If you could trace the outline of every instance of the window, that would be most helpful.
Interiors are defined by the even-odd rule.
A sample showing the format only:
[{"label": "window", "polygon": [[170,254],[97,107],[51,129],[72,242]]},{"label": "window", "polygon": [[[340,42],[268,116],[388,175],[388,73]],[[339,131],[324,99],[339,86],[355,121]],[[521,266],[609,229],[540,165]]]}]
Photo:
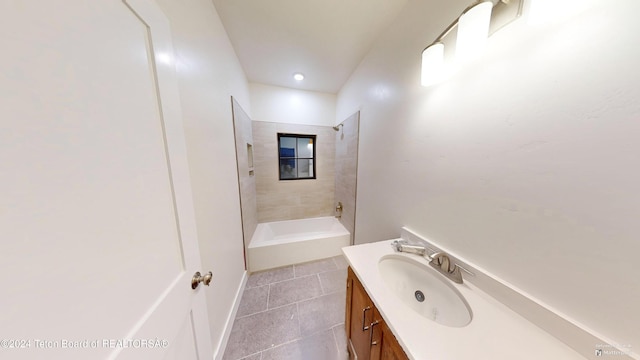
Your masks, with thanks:
[{"label": "window", "polygon": [[308,135],[286,134],[278,133],[279,169],[279,180],[316,179],[315,162],[315,155],[316,135]]}]

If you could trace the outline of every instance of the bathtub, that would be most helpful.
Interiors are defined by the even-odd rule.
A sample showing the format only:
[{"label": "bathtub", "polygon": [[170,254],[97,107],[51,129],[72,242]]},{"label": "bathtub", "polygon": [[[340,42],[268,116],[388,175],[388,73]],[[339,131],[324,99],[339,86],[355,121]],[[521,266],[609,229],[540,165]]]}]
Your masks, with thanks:
[{"label": "bathtub", "polygon": [[258,224],[248,247],[248,259],[249,271],[252,272],[341,255],[341,248],[350,245],[350,233],[335,217],[320,217],[305,219],[271,222]]}]

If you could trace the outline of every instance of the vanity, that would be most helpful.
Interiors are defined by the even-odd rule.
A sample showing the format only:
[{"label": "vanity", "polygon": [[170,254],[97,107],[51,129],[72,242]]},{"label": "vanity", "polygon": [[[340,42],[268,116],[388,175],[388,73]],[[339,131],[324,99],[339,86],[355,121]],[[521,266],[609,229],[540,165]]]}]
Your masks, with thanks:
[{"label": "vanity", "polygon": [[504,359],[538,360],[543,359],[586,359],[582,355],[529,321],[474,285],[468,278],[474,277],[472,272],[463,272],[464,283],[458,285],[429,265],[430,258],[396,251],[392,244],[396,239],[342,248],[349,266],[348,270],[345,325],[347,334],[347,343],[350,359],[400,360],[404,359],[427,360]]}]

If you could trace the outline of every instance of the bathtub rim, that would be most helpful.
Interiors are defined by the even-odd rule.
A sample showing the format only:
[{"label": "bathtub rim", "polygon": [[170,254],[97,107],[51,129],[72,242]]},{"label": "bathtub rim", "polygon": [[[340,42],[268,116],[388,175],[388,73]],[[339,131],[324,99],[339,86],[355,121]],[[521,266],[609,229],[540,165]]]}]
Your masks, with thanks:
[{"label": "bathtub rim", "polygon": [[[263,240],[254,242],[253,237],[262,235],[257,233],[264,231],[265,226],[257,228],[253,236],[246,253],[248,267],[248,271],[251,273],[284,267],[288,266],[342,255],[342,248],[350,245],[351,234],[338,220],[332,217],[321,217],[324,218],[333,218],[333,222],[339,224],[338,231],[326,232],[313,236],[289,238],[274,240]],[[297,221],[306,219],[300,219],[298,220],[283,220],[286,221]],[[258,225],[273,223],[269,222]]]},{"label": "bathtub rim", "polygon": [[[305,218],[299,219],[275,221],[271,222],[259,223],[249,243],[248,248],[257,248],[274,245],[286,244],[286,243],[311,241],[323,238],[327,238],[346,235],[350,237],[351,235],[344,225],[336,218],[332,216],[326,216],[324,217]],[[332,219],[334,224],[341,226],[336,230],[319,232],[313,235],[308,235],[292,236],[280,239],[274,239],[264,240],[264,232],[269,230],[268,227],[269,224],[281,224],[283,223],[309,220],[313,219]],[[306,233],[298,233],[302,235]]]}]

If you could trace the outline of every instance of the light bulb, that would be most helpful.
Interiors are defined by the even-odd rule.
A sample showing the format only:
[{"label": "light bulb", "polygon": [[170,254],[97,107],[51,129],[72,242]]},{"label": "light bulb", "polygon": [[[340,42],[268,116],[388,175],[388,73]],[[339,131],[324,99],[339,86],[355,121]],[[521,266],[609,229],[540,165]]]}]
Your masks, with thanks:
[{"label": "light bulb", "polygon": [[474,59],[484,47],[487,41],[493,5],[492,1],[486,1],[477,4],[467,9],[460,17],[458,23],[456,47],[456,60],[459,62],[466,62]]},{"label": "light bulb", "polygon": [[422,86],[431,86],[441,81],[444,76],[444,44],[438,42],[431,45],[424,50],[422,54],[422,61],[421,82]]}]

